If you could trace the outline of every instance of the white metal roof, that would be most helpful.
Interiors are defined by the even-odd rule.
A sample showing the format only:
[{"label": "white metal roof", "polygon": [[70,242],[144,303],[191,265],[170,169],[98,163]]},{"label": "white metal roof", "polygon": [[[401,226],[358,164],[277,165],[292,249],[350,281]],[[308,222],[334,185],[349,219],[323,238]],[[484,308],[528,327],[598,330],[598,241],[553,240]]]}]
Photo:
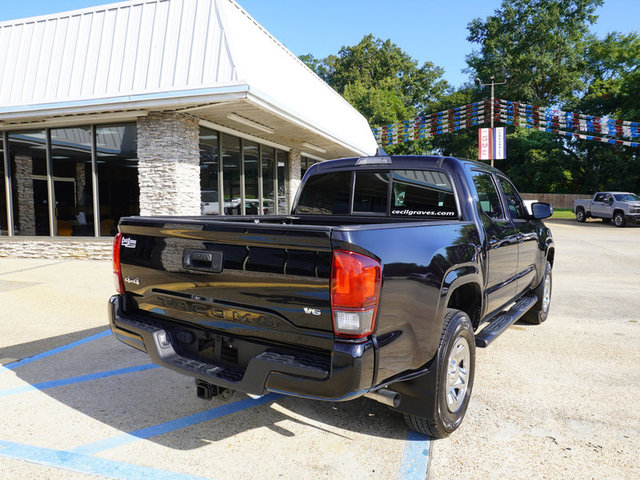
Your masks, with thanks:
[{"label": "white metal roof", "polygon": [[365,119],[232,0],[133,0],[59,14],[0,22],[0,129],[15,128],[18,124],[58,120],[71,114],[99,121],[95,114],[122,112],[135,116],[158,110],[186,111],[213,123],[325,158],[355,154],[374,154],[376,142]]}]

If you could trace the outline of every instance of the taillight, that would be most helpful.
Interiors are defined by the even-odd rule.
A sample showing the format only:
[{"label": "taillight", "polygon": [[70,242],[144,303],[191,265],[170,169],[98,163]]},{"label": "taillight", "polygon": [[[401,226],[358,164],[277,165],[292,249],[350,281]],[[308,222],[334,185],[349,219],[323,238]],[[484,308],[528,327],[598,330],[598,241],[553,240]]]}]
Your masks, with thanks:
[{"label": "taillight", "polygon": [[335,336],[350,338],[361,338],[369,335],[374,331],[376,314],[380,295],[381,279],[381,263],[374,259],[354,252],[337,250],[333,252],[331,279],[331,301],[334,330]]},{"label": "taillight", "polygon": [[113,266],[114,282],[117,293],[124,294],[125,292],[124,283],[121,270],[120,257],[120,253],[122,237],[122,233],[117,233],[115,236],[113,246]]}]

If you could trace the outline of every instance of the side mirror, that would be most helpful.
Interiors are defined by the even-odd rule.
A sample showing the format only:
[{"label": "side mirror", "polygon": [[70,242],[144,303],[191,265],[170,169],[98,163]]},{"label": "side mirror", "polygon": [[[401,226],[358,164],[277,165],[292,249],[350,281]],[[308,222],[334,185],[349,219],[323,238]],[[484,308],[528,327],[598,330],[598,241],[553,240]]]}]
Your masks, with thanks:
[{"label": "side mirror", "polygon": [[531,209],[533,218],[538,219],[544,219],[549,217],[553,215],[553,208],[551,204],[547,203],[540,202],[536,202],[531,205]]}]

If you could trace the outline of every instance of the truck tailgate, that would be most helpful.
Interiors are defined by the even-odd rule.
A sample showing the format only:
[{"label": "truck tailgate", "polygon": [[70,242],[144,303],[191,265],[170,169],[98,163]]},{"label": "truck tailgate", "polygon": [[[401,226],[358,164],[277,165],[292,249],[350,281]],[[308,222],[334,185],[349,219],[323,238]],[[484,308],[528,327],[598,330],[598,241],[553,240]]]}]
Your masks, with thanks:
[{"label": "truck tailgate", "polygon": [[243,336],[255,336],[261,339],[308,344],[327,339],[332,329],[330,305],[331,226],[304,226],[202,219],[198,218],[170,219],[138,217],[121,221],[121,264],[125,287],[139,310],[158,316]]}]

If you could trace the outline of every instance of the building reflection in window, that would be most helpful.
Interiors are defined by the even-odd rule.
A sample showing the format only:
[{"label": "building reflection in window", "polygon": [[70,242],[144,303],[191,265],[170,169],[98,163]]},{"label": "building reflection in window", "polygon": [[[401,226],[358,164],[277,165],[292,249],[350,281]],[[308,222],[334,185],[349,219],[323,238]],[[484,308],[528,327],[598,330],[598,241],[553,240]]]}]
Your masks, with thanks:
[{"label": "building reflection in window", "polygon": [[277,151],[277,190],[278,192],[277,213],[281,215],[289,213],[289,208],[287,200],[288,196],[287,188],[289,177],[288,170],[286,167],[288,159],[288,153],[281,151]]},{"label": "building reflection in window", "polygon": [[2,134],[0,131],[0,235],[8,235],[7,210],[7,205],[5,191],[5,167],[4,156],[5,152],[3,139]]},{"label": "building reflection in window", "polygon": [[12,132],[8,135],[12,174],[12,179],[14,234],[18,236],[50,236],[47,175],[46,160],[46,136],[44,130]]},{"label": "building reflection in window", "polygon": [[276,207],[274,195],[274,170],[275,152],[274,148],[263,146],[262,151],[262,177],[263,199],[263,214],[276,214]]},{"label": "building reflection in window", "polygon": [[240,163],[241,159],[240,150],[240,138],[226,134],[222,134],[222,153],[223,169],[224,213],[227,215],[239,215],[241,211],[240,171]]},{"label": "building reflection in window", "polygon": [[137,128],[135,124],[96,126],[96,149],[98,168],[100,227],[100,235],[105,236],[112,236],[116,232],[119,219],[124,216],[139,215],[139,196],[137,146]]},{"label": "building reflection in window", "polygon": [[218,143],[218,133],[215,131],[201,126],[199,139],[200,161],[201,205],[201,215],[219,214],[218,181],[219,176]]},{"label": "building reflection in window", "polygon": [[244,161],[245,183],[245,213],[248,215],[259,215],[259,146],[257,143],[245,140],[244,143]]},{"label": "building reflection in window", "polygon": [[91,152],[91,127],[79,127],[77,128],[51,129],[51,157],[56,206],[55,211],[56,228],[58,236],[94,236],[93,183]]}]

